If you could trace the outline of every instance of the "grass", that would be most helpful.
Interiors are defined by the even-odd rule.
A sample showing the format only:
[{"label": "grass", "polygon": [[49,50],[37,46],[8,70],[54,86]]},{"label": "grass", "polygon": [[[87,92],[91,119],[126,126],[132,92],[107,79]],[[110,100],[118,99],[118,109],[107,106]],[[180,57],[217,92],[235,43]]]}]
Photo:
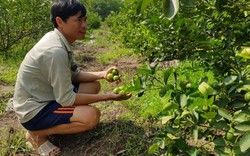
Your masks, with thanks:
[{"label": "grass", "polygon": [[0,136],[0,155],[16,155],[21,152],[23,154],[27,155],[32,152],[31,151],[26,145],[26,139],[23,138],[25,137],[21,137],[19,136],[24,136],[25,131],[21,129],[8,128],[6,127],[2,132]]},{"label": "grass", "polygon": [[16,80],[16,76],[18,71],[18,68],[20,63],[19,63],[12,61],[9,60],[7,61],[1,58],[0,59],[0,84],[2,83],[10,85],[14,85]]}]

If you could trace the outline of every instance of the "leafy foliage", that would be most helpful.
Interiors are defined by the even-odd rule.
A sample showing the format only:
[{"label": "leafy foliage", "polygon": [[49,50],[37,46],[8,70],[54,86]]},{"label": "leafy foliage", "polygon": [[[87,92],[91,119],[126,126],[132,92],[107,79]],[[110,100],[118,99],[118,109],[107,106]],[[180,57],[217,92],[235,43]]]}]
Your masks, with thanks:
[{"label": "leafy foliage", "polygon": [[176,16],[176,17],[170,20],[163,14],[161,1],[156,1],[153,6],[148,5],[143,13],[140,12],[142,4],[136,1],[126,5],[119,14],[114,14],[107,21],[116,35],[120,35],[120,40],[127,46],[134,49],[135,53],[148,57],[149,61],[178,59],[182,60],[187,57],[192,58],[196,57],[208,61],[213,60],[209,65],[214,66],[221,72],[226,73],[234,61],[230,57],[235,55],[235,50],[244,45],[249,45],[249,31],[248,27],[250,26],[249,19],[249,12],[246,8],[248,4],[247,1],[239,1],[244,3],[238,6],[239,2],[235,2],[227,1],[224,6],[220,1],[196,1],[192,4],[186,6],[186,1],[180,1],[180,10]]},{"label": "leafy foliage", "polygon": [[[160,149],[165,149],[167,146],[166,154],[181,154],[181,153],[189,155],[202,154],[215,152],[218,154],[225,154],[232,155],[249,154],[250,148],[247,139],[248,139],[250,130],[249,125],[250,121],[249,114],[249,106],[250,98],[248,94],[250,90],[250,70],[249,61],[239,58],[238,57],[241,67],[237,70],[233,69],[232,74],[222,79],[216,80],[215,77],[210,74],[203,77],[195,77],[199,72],[204,73],[198,66],[203,66],[205,65],[195,63],[189,68],[185,67],[185,68],[176,67],[167,69],[163,74],[162,78],[157,75],[159,75],[158,66],[138,69],[136,77],[130,87],[130,91],[137,91],[138,96],[142,96],[144,93],[153,88],[158,90],[160,97],[168,96],[170,92],[168,100],[159,115],[163,125],[167,125],[164,131],[165,135],[159,135],[160,140],[149,148],[149,153],[153,154]],[[204,145],[199,145],[199,140],[205,140]],[[205,148],[205,145],[210,146],[209,150]],[[190,144],[190,139],[193,144]]]},{"label": "leafy foliage", "polygon": [[88,27],[91,29],[96,29],[100,27],[101,23],[101,18],[97,13],[89,12],[88,12],[88,22],[87,20],[88,24]]},{"label": "leafy foliage", "polygon": [[0,21],[0,54],[4,54],[7,59],[8,55],[8,51],[18,46],[22,49],[29,49],[31,44],[42,35],[51,28],[50,19],[49,21],[50,14],[49,16],[50,11],[48,6],[50,6],[51,1],[37,0],[25,1],[27,0],[8,0],[0,2],[0,12],[1,16]]},{"label": "leafy foliage", "polygon": [[[149,63],[145,68],[139,69],[131,84],[130,91],[137,91],[137,97],[144,96],[146,91],[153,88],[158,89],[160,97],[170,96],[160,114],[162,124],[166,125],[164,131],[160,131],[159,140],[149,148],[149,154],[155,154],[161,149],[165,150],[167,155],[200,155],[209,153],[223,155],[248,155],[250,152],[250,147],[248,142],[249,136],[249,103],[250,97],[249,86],[250,80],[249,51],[249,41],[250,35],[249,28],[250,24],[249,7],[250,3],[244,0],[230,1],[232,0],[221,1],[217,0],[209,1],[180,1],[179,13],[172,19],[168,14],[171,10],[166,13],[166,7],[171,9],[171,5],[165,5],[171,1],[159,0],[141,1],[129,1],[118,15],[114,13],[108,18],[107,22],[111,27],[115,35],[119,35],[121,41],[129,48],[133,48],[135,53],[148,58]],[[199,60],[199,64],[206,68],[202,73],[210,72],[214,73],[214,77],[203,76],[198,79],[193,78],[199,67],[193,65],[190,69],[178,70],[178,68],[168,68],[163,75],[159,75],[158,66],[150,66],[151,62],[158,62],[174,59],[184,60],[186,59]]]}]

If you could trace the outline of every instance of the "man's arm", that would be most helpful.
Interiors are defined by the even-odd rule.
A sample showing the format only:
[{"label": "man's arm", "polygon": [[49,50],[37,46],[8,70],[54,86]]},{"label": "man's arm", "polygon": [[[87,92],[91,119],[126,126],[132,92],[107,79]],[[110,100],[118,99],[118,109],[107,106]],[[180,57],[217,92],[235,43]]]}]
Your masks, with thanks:
[{"label": "man's arm", "polygon": [[91,82],[101,79],[106,79],[107,81],[107,74],[111,72],[114,69],[116,69],[116,67],[112,67],[108,69],[108,70],[96,72],[88,72],[80,71],[80,73],[76,76],[75,81],[76,82],[80,82],[78,83],[85,82]]},{"label": "man's arm", "polygon": [[97,102],[103,101],[107,101],[111,100],[118,101],[125,100],[129,99],[132,95],[132,94],[125,95],[127,96],[125,98],[124,95],[120,94],[109,93],[105,94],[88,94],[78,93],[76,94],[76,98],[74,104],[75,105],[85,105]]}]

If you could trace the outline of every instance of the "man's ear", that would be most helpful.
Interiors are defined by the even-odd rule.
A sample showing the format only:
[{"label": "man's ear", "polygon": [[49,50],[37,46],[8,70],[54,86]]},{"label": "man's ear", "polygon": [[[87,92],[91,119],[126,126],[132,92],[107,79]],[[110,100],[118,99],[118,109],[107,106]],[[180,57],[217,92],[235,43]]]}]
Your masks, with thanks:
[{"label": "man's ear", "polygon": [[57,16],[56,19],[56,20],[58,27],[62,27],[62,25],[64,22],[61,18]]}]

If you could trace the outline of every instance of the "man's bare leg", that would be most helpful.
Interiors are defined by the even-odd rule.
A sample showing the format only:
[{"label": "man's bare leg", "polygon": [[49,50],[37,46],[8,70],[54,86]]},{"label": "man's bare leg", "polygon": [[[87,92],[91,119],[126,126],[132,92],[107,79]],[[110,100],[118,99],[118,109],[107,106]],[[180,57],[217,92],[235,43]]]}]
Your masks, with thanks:
[{"label": "man's bare leg", "polygon": [[[93,106],[85,105],[81,106],[76,106],[74,110],[73,115],[70,119],[70,123],[68,124],[63,124],[52,127],[44,130],[32,131],[28,131],[26,134],[26,139],[31,142],[33,146],[38,147],[42,144],[47,141],[48,136],[56,134],[71,134],[78,133],[92,129],[99,123],[100,117],[101,114],[99,109]],[[80,84],[78,92],[81,93],[95,94],[99,93],[101,86],[100,88],[100,84],[98,81],[94,81],[96,82],[82,83]]]},{"label": "man's bare leg", "polygon": [[70,119],[71,122],[68,124],[63,124],[52,127],[44,130],[32,131],[28,131],[26,135],[26,139],[31,142],[34,146],[38,147],[46,141],[48,136],[56,134],[71,134],[78,133],[92,129],[99,123],[100,117],[100,111],[96,107],[87,105],[85,106],[77,106],[74,111],[73,115]]}]

